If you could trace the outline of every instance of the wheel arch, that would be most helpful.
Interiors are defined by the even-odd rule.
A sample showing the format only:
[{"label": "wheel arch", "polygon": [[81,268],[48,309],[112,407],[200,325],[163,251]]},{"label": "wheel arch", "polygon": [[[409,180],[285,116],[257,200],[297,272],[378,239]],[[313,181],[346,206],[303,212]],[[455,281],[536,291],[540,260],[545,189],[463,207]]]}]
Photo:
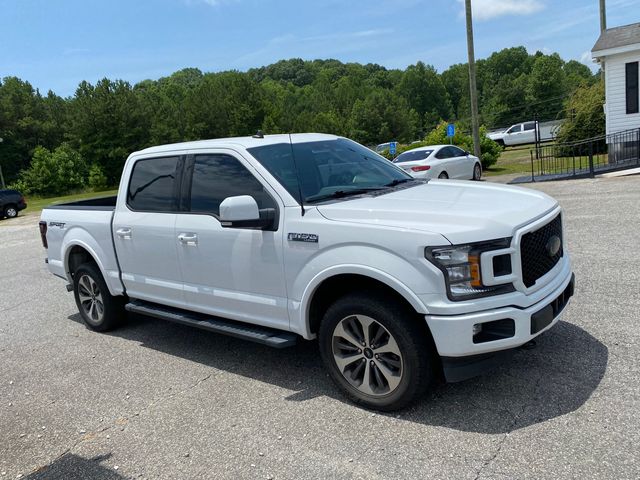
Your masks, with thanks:
[{"label": "wheel arch", "polygon": [[116,295],[117,293],[113,291],[109,278],[96,252],[88,245],[81,241],[75,240],[65,246],[65,251],[63,259],[63,263],[69,283],[73,284],[73,273],[77,268],[79,266],[85,263],[94,263],[98,268],[109,289],[111,295]]},{"label": "wheel arch", "polygon": [[376,292],[376,295],[386,295],[401,303],[420,315],[424,315],[428,312],[421,300],[405,285],[396,279],[381,271],[366,267],[343,267],[329,270],[316,276],[307,288],[302,300],[300,311],[304,316],[304,331],[300,333],[306,338],[314,338],[317,333],[321,318],[328,305],[340,297],[350,292],[362,290]]}]

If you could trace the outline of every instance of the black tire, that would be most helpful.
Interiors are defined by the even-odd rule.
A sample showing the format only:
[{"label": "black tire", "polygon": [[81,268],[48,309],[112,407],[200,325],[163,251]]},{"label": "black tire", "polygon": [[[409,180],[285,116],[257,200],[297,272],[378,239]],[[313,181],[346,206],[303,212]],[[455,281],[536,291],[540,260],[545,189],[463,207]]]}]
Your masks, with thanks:
[{"label": "black tire", "polygon": [[[79,312],[85,323],[91,330],[102,332],[114,329],[125,320],[124,298],[112,296],[97,265],[93,263],[85,263],[78,267],[74,274],[74,296]],[[87,308],[88,304],[93,301],[93,309]],[[100,303],[103,307],[100,313]]]},{"label": "black tire", "polygon": [[[416,313],[392,299],[385,299],[385,295],[374,295],[356,291],[341,298],[328,308],[323,317],[319,331],[319,346],[322,359],[332,379],[354,403],[373,409],[383,411],[391,411],[401,409],[421,398],[435,378],[435,367],[433,343],[423,322]],[[358,316],[372,319],[387,331],[395,342],[401,355],[399,363],[401,366],[398,384],[391,392],[368,395],[348,381],[344,374],[337,365],[337,358],[334,352],[336,345],[343,345],[342,341],[344,337],[334,335],[338,327]],[[375,380],[374,359],[370,356],[365,357],[367,349],[371,353],[376,351],[364,347],[361,359],[359,353],[354,353],[354,361],[349,357],[350,366],[355,365],[354,370],[363,368],[371,373],[370,378]],[[373,341],[379,341],[373,338],[370,346],[384,351],[385,346],[374,346]],[[364,367],[359,367],[357,362],[364,362]],[[380,362],[378,355],[375,355],[376,362]],[[378,368],[378,373],[385,373]],[[370,363],[370,367],[365,364]]]},{"label": "black tire", "polygon": [[14,205],[7,205],[4,209],[3,215],[7,218],[14,218],[18,216],[18,211],[16,206]]},{"label": "black tire", "polygon": [[448,173],[444,171],[438,175],[439,180],[440,179],[449,179]]},{"label": "black tire", "polygon": [[478,163],[477,162],[474,166],[473,175],[472,179],[475,181],[479,181],[481,179],[482,173],[482,169],[480,164]]}]

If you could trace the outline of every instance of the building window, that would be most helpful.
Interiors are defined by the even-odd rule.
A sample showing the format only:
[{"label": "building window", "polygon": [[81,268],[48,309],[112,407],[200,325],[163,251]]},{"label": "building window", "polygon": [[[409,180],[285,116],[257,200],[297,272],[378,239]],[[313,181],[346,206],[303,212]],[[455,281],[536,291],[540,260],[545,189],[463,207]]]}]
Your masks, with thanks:
[{"label": "building window", "polygon": [[626,114],[634,114],[639,113],[639,62],[626,63]]}]

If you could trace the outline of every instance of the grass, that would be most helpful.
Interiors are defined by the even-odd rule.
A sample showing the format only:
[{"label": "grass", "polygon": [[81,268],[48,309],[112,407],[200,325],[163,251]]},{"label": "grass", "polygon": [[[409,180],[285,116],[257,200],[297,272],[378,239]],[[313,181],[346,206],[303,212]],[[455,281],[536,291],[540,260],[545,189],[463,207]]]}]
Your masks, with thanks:
[{"label": "grass", "polygon": [[508,148],[503,151],[496,164],[484,171],[484,176],[492,176],[510,174],[523,174],[521,175],[531,174],[531,164],[530,149],[534,147],[533,143],[532,145],[525,145],[514,148]]},{"label": "grass", "polygon": [[54,204],[70,202],[92,198],[111,196],[116,195],[118,190],[110,190],[95,192],[85,192],[62,196],[42,198],[38,197],[32,197],[26,196],[26,199],[28,207],[24,212],[24,214],[35,214],[40,212],[46,206]]}]

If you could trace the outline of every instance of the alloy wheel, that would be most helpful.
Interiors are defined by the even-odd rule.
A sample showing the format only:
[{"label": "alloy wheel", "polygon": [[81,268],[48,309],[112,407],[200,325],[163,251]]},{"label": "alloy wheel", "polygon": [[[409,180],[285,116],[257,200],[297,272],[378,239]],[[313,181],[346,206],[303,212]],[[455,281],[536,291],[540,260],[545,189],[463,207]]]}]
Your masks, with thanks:
[{"label": "alloy wheel", "polygon": [[363,315],[351,315],[341,320],[334,329],[332,341],[332,351],[335,364],[342,375],[350,384],[361,392],[373,396],[381,396],[389,394],[397,388],[401,381],[403,373],[403,358],[396,340],[384,326],[374,319]]},{"label": "alloy wheel", "polygon": [[92,322],[99,323],[103,319],[105,310],[103,297],[98,285],[93,278],[88,275],[84,275],[79,279],[78,286],[78,295],[81,307],[86,315]]}]

